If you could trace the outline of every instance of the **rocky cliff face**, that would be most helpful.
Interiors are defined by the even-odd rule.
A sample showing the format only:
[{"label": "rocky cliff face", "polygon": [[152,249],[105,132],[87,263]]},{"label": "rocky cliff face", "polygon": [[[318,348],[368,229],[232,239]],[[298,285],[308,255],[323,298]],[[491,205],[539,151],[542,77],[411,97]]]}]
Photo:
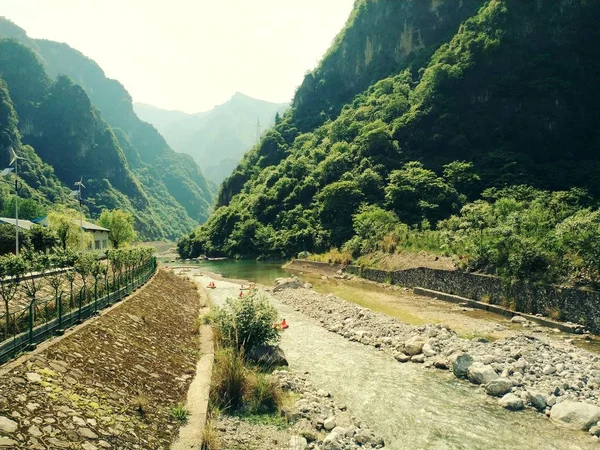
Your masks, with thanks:
[{"label": "rocky cliff face", "polygon": [[484,0],[400,0],[396,1],[376,0],[358,0],[345,28],[337,37],[334,43],[317,68],[306,76],[294,99],[295,116],[299,129],[303,131],[313,128],[328,119],[336,117],[344,103],[376,81],[409,68],[416,72],[440,45],[450,40],[462,22],[475,13],[484,4]]}]

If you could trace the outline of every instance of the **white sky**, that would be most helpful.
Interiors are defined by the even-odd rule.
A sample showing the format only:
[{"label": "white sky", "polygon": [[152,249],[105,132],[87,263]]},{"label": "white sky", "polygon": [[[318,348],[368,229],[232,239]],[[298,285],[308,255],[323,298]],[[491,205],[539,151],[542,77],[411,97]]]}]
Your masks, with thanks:
[{"label": "white sky", "polygon": [[66,42],[97,62],[109,77],[120,81],[136,101],[167,109],[178,109],[188,112],[204,111],[225,102],[237,91],[262,99],[277,102],[289,102],[306,72],[314,68],[346,21],[355,0],[67,0],[0,0],[0,13],[27,31],[30,37]]}]

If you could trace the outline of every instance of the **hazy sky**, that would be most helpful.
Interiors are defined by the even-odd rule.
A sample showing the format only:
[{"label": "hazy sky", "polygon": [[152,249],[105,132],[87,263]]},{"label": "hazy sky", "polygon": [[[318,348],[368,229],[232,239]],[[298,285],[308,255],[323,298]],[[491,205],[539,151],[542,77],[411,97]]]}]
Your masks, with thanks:
[{"label": "hazy sky", "polygon": [[35,0],[0,0],[0,15],[5,16],[27,31],[30,37],[66,42],[96,61],[108,76],[122,82],[135,100],[167,109],[178,109],[190,112],[204,111],[227,100],[237,91],[257,98],[278,102],[289,101],[306,72],[314,68],[344,24],[355,0]]}]

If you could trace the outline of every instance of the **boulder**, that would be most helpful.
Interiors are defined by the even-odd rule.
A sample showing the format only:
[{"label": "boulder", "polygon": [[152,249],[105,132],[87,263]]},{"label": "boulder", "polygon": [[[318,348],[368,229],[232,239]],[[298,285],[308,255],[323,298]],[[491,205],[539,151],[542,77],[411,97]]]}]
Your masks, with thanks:
[{"label": "boulder", "polygon": [[577,429],[587,431],[600,420],[600,407],[582,402],[562,402],[554,405],[550,412],[550,419],[557,423],[567,426],[573,429]]},{"label": "boulder", "polygon": [[260,364],[271,366],[288,366],[289,364],[282,349],[278,346],[262,345],[264,346],[257,346],[253,348],[249,351],[247,355],[249,359]]},{"label": "boulder", "polygon": [[513,316],[511,320],[512,323],[517,323],[522,324],[527,322],[527,319],[521,316]]},{"label": "boulder", "polygon": [[278,292],[285,289],[299,289],[302,285],[298,279],[292,278],[279,278],[275,280],[273,292]]},{"label": "boulder", "polygon": [[452,361],[452,370],[455,376],[459,378],[466,378],[468,369],[473,363],[473,358],[469,354],[465,353],[455,357]]},{"label": "boulder", "polygon": [[308,448],[308,444],[307,439],[301,436],[292,436],[290,439],[289,446],[289,450],[304,450]]},{"label": "boulder", "polygon": [[434,367],[441,370],[448,370],[450,366],[448,360],[444,359],[437,359],[434,363]]},{"label": "boulder", "polygon": [[527,401],[533,406],[537,409],[541,411],[544,411],[547,405],[546,400],[543,394],[536,392],[527,390]]},{"label": "boulder", "polygon": [[492,380],[485,385],[485,389],[487,394],[493,396],[503,396],[511,391],[513,386],[513,382],[506,378],[498,378],[493,380]]},{"label": "boulder", "polygon": [[334,418],[329,418],[325,420],[323,424],[323,428],[328,431],[329,431],[333,430],[336,426],[336,422]]},{"label": "boulder", "polygon": [[394,355],[396,360],[402,363],[404,363],[408,362],[411,358],[411,357],[403,353],[399,352]]},{"label": "boulder", "polygon": [[426,341],[423,337],[419,336],[414,336],[406,341],[404,345],[404,352],[410,356],[418,355],[422,352],[423,348],[426,343]]},{"label": "boulder", "polygon": [[481,363],[473,363],[467,370],[467,376],[469,380],[473,383],[478,384],[486,384],[499,377],[498,376],[494,368],[489,365],[485,365]]},{"label": "boulder", "polygon": [[424,363],[425,361],[425,355],[423,354],[419,354],[411,357],[411,362],[416,363]]},{"label": "boulder", "polygon": [[515,411],[524,409],[524,403],[522,399],[512,393],[508,393],[502,397],[499,401],[500,405],[508,410]]},{"label": "boulder", "polygon": [[436,355],[437,353],[428,342],[423,346],[422,350],[423,354],[427,357],[431,357]]}]

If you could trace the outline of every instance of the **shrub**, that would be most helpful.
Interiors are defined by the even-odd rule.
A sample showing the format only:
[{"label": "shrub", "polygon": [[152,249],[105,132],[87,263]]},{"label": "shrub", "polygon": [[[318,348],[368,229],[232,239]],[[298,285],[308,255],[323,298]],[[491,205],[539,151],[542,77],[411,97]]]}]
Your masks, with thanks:
[{"label": "shrub", "polygon": [[283,393],[281,388],[277,382],[270,377],[263,374],[257,373],[251,383],[248,404],[248,412],[255,414],[274,413],[282,406],[283,400]]},{"label": "shrub", "polygon": [[249,384],[248,373],[244,365],[244,358],[242,353],[233,348],[223,348],[216,351],[210,397],[215,406],[221,409],[239,409],[243,404],[245,395],[248,391]]},{"label": "shrub", "polygon": [[218,435],[212,420],[207,420],[201,434],[201,445],[200,450],[220,450]]},{"label": "shrub", "polygon": [[170,415],[172,418],[181,422],[186,422],[189,414],[189,412],[185,407],[183,404],[179,404],[173,407],[172,407],[170,411]]},{"label": "shrub", "polygon": [[256,293],[252,293],[239,299],[228,298],[224,307],[216,308],[213,314],[213,321],[214,325],[223,345],[248,351],[257,346],[273,343],[279,340],[279,330],[273,326],[277,319],[277,311],[268,301],[265,297]]}]

